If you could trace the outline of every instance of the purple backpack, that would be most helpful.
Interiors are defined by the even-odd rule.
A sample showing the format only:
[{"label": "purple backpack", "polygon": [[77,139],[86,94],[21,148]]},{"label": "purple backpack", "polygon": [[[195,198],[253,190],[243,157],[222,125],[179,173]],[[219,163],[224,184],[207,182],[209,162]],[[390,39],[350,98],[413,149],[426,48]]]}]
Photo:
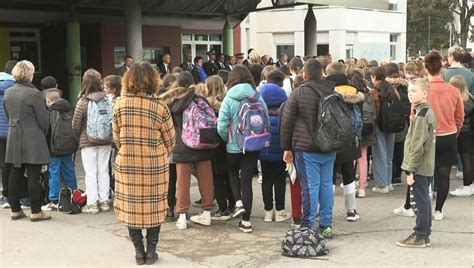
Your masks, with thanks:
[{"label": "purple backpack", "polygon": [[220,144],[220,139],[217,132],[217,116],[206,100],[201,97],[195,97],[187,109],[183,112],[182,121],[182,133],[181,137],[185,145],[190,148],[199,150],[216,148]]}]

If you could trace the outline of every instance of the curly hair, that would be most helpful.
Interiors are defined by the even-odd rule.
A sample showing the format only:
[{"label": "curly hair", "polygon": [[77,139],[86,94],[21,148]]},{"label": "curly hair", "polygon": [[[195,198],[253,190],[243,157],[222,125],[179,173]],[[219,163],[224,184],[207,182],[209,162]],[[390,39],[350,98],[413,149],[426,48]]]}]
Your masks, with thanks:
[{"label": "curly hair", "polygon": [[26,60],[22,60],[16,64],[12,71],[12,74],[16,81],[26,82],[30,82],[30,84],[33,80],[35,69],[34,65],[29,61]]},{"label": "curly hair", "polygon": [[143,63],[135,64],[127,71],[122,79],[122,90],[125,94],[129,94],[136,95],[139,93],[144,93],[148,95],[152,95],[156,93],[159,87],[162,83],[162,81],[157,70],[153,66],[145,62],[141,62]]}]

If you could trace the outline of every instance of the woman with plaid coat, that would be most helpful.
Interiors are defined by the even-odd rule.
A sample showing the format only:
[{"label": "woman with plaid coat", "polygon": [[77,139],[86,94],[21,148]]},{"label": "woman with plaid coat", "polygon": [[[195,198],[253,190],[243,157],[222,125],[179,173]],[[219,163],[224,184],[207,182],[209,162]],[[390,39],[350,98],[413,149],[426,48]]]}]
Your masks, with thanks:
[{"label": "woman with plaid coat", "polygon": [[[175,132],[171,115],[167,105],[155,95],[161,81],[156,70],[149,63],[141,63],[132,66],[122,80],[124,94],[117,101],[114,107],[113,118],[113,132],[114,140],[119,150],[115,163],[116,188],[115,211],[117,218],[128,227],[130,236],[135,247],[137,264],[153,264],[158,258],[156,250],[161,223],[165,222],[168,207],[167,201],[169,177],[168,162],[175,145]],[[147,229],[147,247],[145,252],[142,233],[142,229]]]}]

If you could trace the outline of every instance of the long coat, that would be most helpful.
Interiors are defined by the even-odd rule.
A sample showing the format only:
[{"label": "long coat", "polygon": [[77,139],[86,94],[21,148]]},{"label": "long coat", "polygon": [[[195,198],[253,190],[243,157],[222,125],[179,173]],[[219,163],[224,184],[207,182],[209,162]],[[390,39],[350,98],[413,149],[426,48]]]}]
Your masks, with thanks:
[{"label": "long coat", "polygon": [[118,149],[118,155],[115,161],[115,188],[116,198],[114,203],[117,219],[129,228],[142,229],[155,227],[165,222],[168,206],[167,201],[169,178],[169,158],[175,146],[175,132],[170,112],[165,103],[156,97],[143,94],[132,95],[126,94],[118,99],[114,107],[113,118],[113,136]]},{"label": "long coat", "polygon": [[9,126],[7,142],[6,158],[5,163],[14,164],[14,167],[21,167],[22,164],[36,164],[41,165],[50,163],[50,156],[46,138],[49,127],[49,115],[47,110],[45,101],[40,91],[31,83],[18,83],[6,91],[4,98],[4,105],[7,119],[9,122]]}]

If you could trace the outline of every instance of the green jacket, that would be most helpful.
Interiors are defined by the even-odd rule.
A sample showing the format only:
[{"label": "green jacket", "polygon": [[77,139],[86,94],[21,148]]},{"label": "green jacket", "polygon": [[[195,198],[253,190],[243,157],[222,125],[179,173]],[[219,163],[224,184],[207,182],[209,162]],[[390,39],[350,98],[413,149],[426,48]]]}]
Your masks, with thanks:
[{"label": "green jacket", "polygon": [[408,130],[404,146],[404,157],[402,167],[403,170],[414,173],[418,175],[430,177],[434,175],[435,157],[436,135],[437,122],[436,117],[429,103],[421,103],[416,106],[416,114]]},{"label": "green jacket", "polygon": [[[248,97],[256,94],[256,90],[252,88],[250,84],[245,83],[234,86],[228,91],[221,105],[219,112],[217,129],[219,134],[223,140],[227,142],[226,148],[228,153],[242,153],[242,151],[239,147],[232,133],[232,139],[229,139],[229,125],[232,124],[233,128],[231,129],[237,129],[239,110],[240,106],[240,102]],[[260,99],[264,106],[267,112],[267,107],[261,95]]]}]

